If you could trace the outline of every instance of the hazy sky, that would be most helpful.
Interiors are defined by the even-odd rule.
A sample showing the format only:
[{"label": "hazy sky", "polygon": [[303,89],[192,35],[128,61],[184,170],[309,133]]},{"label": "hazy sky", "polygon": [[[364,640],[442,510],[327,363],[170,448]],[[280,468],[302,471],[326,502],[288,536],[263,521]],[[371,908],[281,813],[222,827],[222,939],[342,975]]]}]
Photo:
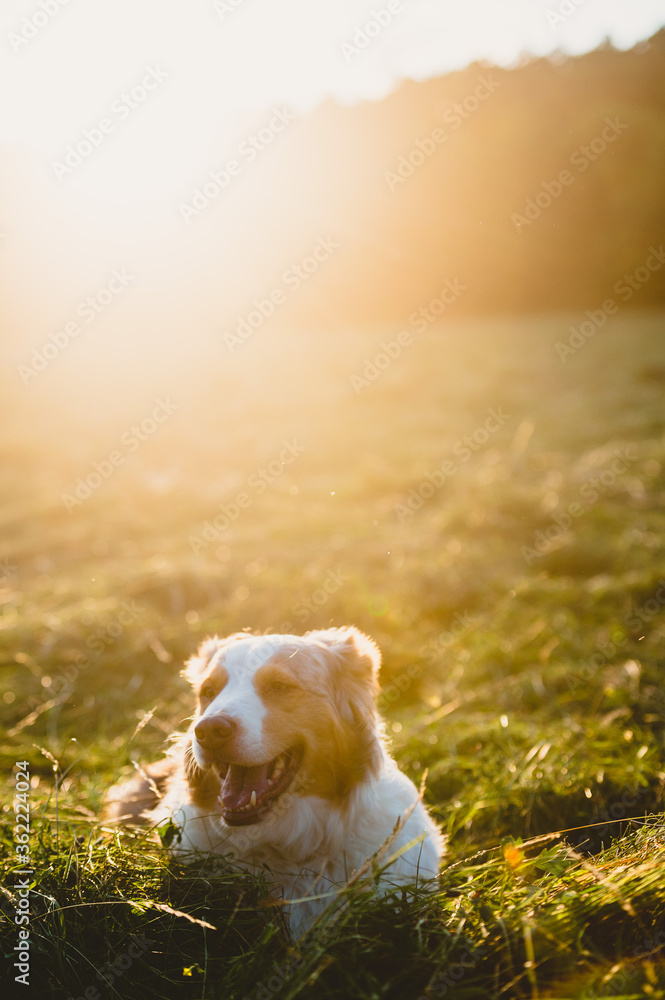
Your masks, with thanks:
[{"label": "hazy sky", "polygon": [[[331,94],[342,102],[383,95],[403,76],[423,79],[481,58],[509,66],[524,52],[542,55],[560,47],[569,52],[584,52],[608,36],[620,47],[628,47],[665,24],[665,0],[355,0],[200,0],[196,3],[166,0],[3,0],[0,12],[0,35],[4,36],[0,81],[4,98],[0,112],[0,137],[28,137],[47,144],[56,143],[88,115],[104,112],[104,102],[134,82],[145,66],[158,62],[169,72],[173,123],[180,126],[185,118],[207,121],[213,116],[285,101],[296,110],[305,110]],[[372,20],[374,12],[381,12],[384,25]],[[364,39],[355,33],[367,27]]]},{"label": "hazy sky", "polygon": [[284,104],[294,111],[306,111],[330,95],[343,103],[384,96],[404,77],[421,79],[463,66],[475,58],[509,66],[526,53],[541,55],[559,48],[572,53],[584,52],[609,36],[616,45],[627,48],[665,24],[665,0],[359,0],[201,0],[197,3],[164,0],[3,0],[0,11],[0,34],[5,48],[0,64],[0,141],[22,142],[37,150],[47,166],[108,114],[121,95],[139,85],[148,69],[159,71],[160,81],[114,143],[119,157],[104,154],[108,169],[79,171],[71,187],[120,184],[121,157],[134,161],[130,180],[140,195],[157,175],[164,190],[185,182],[210,155],[210,145],[235,135],[240,113]]}]

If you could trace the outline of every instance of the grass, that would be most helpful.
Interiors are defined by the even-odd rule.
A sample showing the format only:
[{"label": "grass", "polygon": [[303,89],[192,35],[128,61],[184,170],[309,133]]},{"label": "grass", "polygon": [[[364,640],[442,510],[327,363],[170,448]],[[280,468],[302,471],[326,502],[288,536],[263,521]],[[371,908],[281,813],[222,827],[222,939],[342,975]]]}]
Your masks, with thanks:
[{"label": "grass", "polygon": [[[4,435],[2,642],[3,950],[9,956],[16,943],[13,838],[14,762],[29,760],[32,811],[31,988],[37,997],[140,997],[273,998],[570,997],[665,995],[665,888],[663,626],[665,603],[665,347],[659,313],[618,315],[564,364],[554,348],[580,316],[454,322],[423,335],[359,394],[349,382],[397,331],[336,331],[327,336],[263,330],[234,357],[169,376],[166,386],[179,408],[70,514],[63,501],[167,388],[112,398],[101,385],[95,408],[65,394],[66,363],[21,394],[7,388],[2,404],[23,428]],[[192,709],[177,667],[204,635],[244,628],[296,631],[353,622],[377,639],[384,653],[382,707],[399,764],[418,784],[427,771],[427,801],[450,838],[450,852],[435,896],[374,898],[372,870],[344,891],[345,906],[294,945],[284,942],[278,908],[263,906],[263,883],[220,863],[173,864],[149,833],[115,833],[96,822],[104,791],[138,761],[156,758]],[[277,466],[286,440],[305,450]],[[446,480],[432,489],[422,487],[438,469]],[[208,528],[223,506],[226,522]]]}]

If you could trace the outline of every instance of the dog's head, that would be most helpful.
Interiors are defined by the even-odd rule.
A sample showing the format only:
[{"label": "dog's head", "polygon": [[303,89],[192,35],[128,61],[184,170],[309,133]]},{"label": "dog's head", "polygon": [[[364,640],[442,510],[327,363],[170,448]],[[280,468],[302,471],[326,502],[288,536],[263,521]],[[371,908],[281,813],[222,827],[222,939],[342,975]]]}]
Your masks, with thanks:
[{"label": "dog's head", "polygon": [[297,795],[314,795],[341,802],[354,785],[376,772],[382,756],[375,705],[380,654],[374,642],[354,628],[313,631],[304,636],[235,634],[225,639],[207,639],[186,666],[185,675],[193,685],[199,702],[190,733],[188,777],[196,800],[217,796],[225,824],[234,826],[253,824],[265,819],[288,787]]}]

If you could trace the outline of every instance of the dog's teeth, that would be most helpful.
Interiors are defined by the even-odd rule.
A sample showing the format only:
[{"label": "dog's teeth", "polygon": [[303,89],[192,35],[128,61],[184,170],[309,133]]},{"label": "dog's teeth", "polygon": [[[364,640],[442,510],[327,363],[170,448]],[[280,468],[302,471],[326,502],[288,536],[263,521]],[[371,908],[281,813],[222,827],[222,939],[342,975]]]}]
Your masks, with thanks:
[{"label": "dog's teeth", "polygon": [[252,791],[250,799],[250,803],[249,803],[251,807],[255,807],[257,803],[257,799],[255,790],[252,790]]}]

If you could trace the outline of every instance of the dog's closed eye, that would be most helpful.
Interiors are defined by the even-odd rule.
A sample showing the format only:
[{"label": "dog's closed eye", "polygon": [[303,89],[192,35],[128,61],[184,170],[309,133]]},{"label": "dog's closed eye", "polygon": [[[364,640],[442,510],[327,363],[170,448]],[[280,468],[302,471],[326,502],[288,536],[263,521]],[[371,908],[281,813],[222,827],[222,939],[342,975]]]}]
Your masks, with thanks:
[{"label": "dog's closed eye", "polygon": [[282,680],[275,680],[268,683],[265,689],[266,693],[278,695],[285,694],[296,690],[296,685],[290,682]]}]

